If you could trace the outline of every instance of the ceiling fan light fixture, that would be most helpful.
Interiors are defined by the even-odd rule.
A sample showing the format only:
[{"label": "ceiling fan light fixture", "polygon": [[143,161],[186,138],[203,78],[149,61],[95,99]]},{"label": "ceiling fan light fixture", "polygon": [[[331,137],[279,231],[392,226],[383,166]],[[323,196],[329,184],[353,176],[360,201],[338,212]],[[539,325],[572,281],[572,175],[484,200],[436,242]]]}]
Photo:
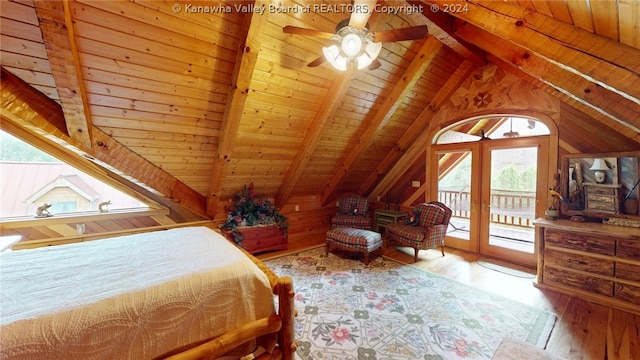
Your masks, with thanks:
[{"label": "ceiling fan light fixture", "polygon": [[358,55],[362,51],[363,43],[362,38],[358,34],[354,33],[350,33],[342,38],[341,42],[341,46],[342,50],[347,57],[354,57]]},{"label": "ceiling fan light fixture", "polygon": [[351,64],[360,70],[366,68],[376,59],[382,48],[382,43],[374,42],[374,38],[372,33],[368,33],[367,29],[360,29],[348,26],[343,26],[337,30],[336,35],[331,39],[333,44],[327,47],[323,47],[323,53],[326,60],[336,69],[342,71],[346,71]]}]

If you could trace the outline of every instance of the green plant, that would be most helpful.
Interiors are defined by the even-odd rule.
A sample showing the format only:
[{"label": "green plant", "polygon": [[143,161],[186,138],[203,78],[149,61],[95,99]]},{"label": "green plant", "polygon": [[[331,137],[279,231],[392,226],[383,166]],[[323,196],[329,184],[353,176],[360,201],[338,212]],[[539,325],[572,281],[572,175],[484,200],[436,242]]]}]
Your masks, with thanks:
[{"label": "green plant", "polygon": [[236,243],[240,244],[244,238],[240,230],[246,227],[276,225],[284,231],[286,235],[289,226],[288,219],[280,213],[278,208],[273,204],[269,198],[260,197],[256,198],[253,182],[248,185],[245,185],[241,193],[236,194],[233,200],[229,198],[229,203],[225,209],[227,210],[227,221],[219,227],[224,230],[230,231],[231,235]]}]

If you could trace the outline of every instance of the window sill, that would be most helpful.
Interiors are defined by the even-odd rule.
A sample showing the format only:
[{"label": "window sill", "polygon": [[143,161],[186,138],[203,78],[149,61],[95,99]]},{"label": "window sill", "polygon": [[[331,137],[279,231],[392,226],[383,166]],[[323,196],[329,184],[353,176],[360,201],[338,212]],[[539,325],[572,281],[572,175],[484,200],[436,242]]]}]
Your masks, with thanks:
[{"label": "window sill", "polygon": [[170,211],[166,208],[158,209],[148,209],[117,209],[104,213],[99,213],[98,211],[58,214],[54,216],[39,218],[34,216],[30,217],[26,216],[0,219],[0,229],[5,229],[20,228],[30,226],[39,226],[61,224],[67,224],[71,222],[84,222],[102,220],[115,220],[125,218],[129,218],[133,216],[158,216],[169,215]]}]

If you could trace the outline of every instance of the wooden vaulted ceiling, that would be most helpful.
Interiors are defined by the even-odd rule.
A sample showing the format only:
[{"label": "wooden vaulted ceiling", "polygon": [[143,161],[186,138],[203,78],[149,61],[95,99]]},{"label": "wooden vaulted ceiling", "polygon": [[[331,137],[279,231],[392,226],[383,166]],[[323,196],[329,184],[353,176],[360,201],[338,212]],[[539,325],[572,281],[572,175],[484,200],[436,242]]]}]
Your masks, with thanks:
[{"label": "wooden vaulted ceiling", "polygon": [[[568,113],[566,136],[560,144],[568,152],[588,148],[589,136],[605,140],[600,150],[608,151],[606,143],[616,143],[625,149],[640,146],[640,1],[553,0],[485,1],[472,0],[378,1],[378,5],[390,8],[422,8],[422,12],[393,14],[374,12],[369,22],[373,32],[427,24],[430,35],[423,40],[385,43],[379,57],[380,69],[339,73],[326,64],[313,68],[305,66],[319,56],[326,40],[284,33],[281,28],[290,25],[331,32],[337,23],[350,15],[335,9],[352,1],[211,2],[207,1],[45,1],[17,0],[1,2],[2,67],[49,98],[38,102],[63,115],[62,125],[51,126],[51,118],[17,117],[32,98],[15,95],[29,91],[3,71],[4,88],[2,97],[3,119],[62,140],[84,154],[198,214],[214,217],[222,212],[224,202],[248,182],[254,182],[261,193],[273,195],[281,206],[297,196],[317,196],[323,205],[334,200],[339,194],[353,192],[370,195],[406,175],[404,171],[389,171],[399,164],[408,168],[424,159],[409,151],[440,108],[473,70],[492,62],[561,100]],[[190,13],[200,5],[232,9],[215,13]],[[318,4],[332,4],[331,11],[320,11]],[[274,9],[310,9],[310,11],[278,12]],[[580,120],[584,115],[597,121],[589,123]],[[247,11],[265,6],[265,13]]]}]

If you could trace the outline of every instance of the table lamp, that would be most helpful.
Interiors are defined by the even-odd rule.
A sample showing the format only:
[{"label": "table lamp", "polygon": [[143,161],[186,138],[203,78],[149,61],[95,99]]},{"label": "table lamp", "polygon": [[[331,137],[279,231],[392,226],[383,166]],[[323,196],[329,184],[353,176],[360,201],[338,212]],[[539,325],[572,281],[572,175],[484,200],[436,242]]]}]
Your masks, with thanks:
[{"label": "table lamp", "polygon": [[596,158],[593,163],[590,169],[595,171],[594,173],[595,179],[597,183],[604,183],[605,179],[606,179],[606,175],[605,171],[610,170],[610,169],[607,165],[604,159],[600,158]]}]

